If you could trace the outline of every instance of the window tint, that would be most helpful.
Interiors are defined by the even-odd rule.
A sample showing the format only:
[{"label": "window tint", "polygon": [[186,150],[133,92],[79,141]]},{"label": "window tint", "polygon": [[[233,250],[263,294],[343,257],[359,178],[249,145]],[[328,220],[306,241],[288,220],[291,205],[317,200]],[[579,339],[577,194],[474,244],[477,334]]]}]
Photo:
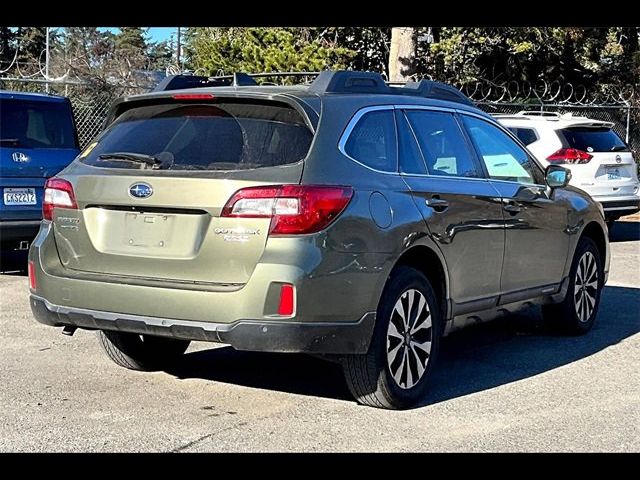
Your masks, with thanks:
[{"label": "window tint", "polygon": [[588,152],[630,151],[626,145],[614,131],[609,128],[573,127],[560,130],[559,132],[565,139],[569,147]]},{"label": "window tint", "polygon": [[167,157],[173,159],[169,170],[229,170],[276,166],[300,161],[307,155],[313,136],[298,112],[287,105],[271,102],[257,103],[237,102],[222,102],[214,104],[189,104],[171,103],[134,108],[125,112],[110,126],[94,148],[84,153],[84,162],[91,165],[115,168],[141,168],[140,163],[111,158],[101,160],[100,155],[108,153],[125,152]]},{"label": "window tint", "polygon": [[400,171],[404,173],[413,174],[428,174],[422,154],[416,142],[414,134],[403,113],[397,110],[396,115],[398,130],[398,136],[400,163]]},{"label": "window tint", "polygon": [[490,178],[508,181],[515,181],[521,183],[537,183],[534,179],[538,176],[534,172],[534,167],[527,152],[523,149],[506,134],[496,127],[485,121],[463,114],[463,120],[471,138],[488,171]]},{"label": "window tint", "polygon": [[392,172],[397,172],[397,148],[395,124],[393,110],[381,110],[368,112],[362,116],[352,131],[345,145],[345,152],[351,157],[361,163],[377,170]]},{"label": "window tint", "polygon": [[520,128],[510,127],[509,130],[516,135],[521,142],[525,145],[529,145],[535,142],[538,138],[534,129],[528,128]]},{"label": "window tint", "polygon": [[1,99],[2,104],[0,110],[0,128],[1,136],[4,141],[3,146],[9,145],[24,148],[77,148],[76,138],[73,123],[72,111],[68,103],[58,102],[34,101],[11,99]]},{"label": "window tint", "polygon": [[481,177],[468,150],[465,139],[453,115],[445,112],[411,110],[407,110],[406,115],[418,140],[429,175],[440,175],[470,177]]}]

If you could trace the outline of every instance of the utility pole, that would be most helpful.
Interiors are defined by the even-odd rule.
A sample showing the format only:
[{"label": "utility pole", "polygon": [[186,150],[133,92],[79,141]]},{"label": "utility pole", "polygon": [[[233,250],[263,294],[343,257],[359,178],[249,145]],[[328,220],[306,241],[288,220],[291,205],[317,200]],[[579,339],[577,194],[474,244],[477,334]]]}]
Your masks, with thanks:
[{"label": "utility pole", "polygon": [[181,64],[181,27],[177,27],[177,36],[176,57],[176,61],[177,67],[180,72],[182,71]]},{"label": "utility pole", "polygon": [[415,72],[415,64],[416,46],[415,29],[410,27],[392,27],[391,42],[389,60],[389,80],[393,82],[407,82]]},{"label": "utility pole", "polygon": [[49,93],[50,86],[49,85],[49,75],[50,53],[50,27],[46,27],[46,40],[45,63],[45,74],[46,80],[45,87],[46,93]]}]

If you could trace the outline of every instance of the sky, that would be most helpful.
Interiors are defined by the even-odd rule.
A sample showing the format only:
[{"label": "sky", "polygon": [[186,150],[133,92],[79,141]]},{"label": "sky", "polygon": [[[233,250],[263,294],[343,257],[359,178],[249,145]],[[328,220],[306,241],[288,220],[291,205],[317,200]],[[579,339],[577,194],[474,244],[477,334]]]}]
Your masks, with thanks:
[{"label": "sky", "polygon": [[[148,34],[149,39],[154,42],[158,42],[170,39],[171,35],[177,33],[177,27],[149,27]],[[117,33],[118,29],[114,27],[100,27],[100,30],[108,30]]]}]

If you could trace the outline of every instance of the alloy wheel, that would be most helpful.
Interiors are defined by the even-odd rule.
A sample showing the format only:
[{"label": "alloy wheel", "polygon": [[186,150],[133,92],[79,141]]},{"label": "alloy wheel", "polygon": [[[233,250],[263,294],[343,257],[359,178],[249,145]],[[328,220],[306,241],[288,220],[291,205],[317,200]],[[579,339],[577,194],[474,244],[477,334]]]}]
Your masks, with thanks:
[{"label": "alloy wheel", "polygon": [[392,312],[387,331],[387,362],[389,370],[397,385],[403,389],[410,389],[418,383],[424,374],[431,354],[432,336],[432,327],[431,314],[428,304],[424,295],[416,289],[409,289],[399,297]]},{"label": "alloy wheel", "polygon": [[598,288],[598,270],[596,260],[592,252],[586,251],[579,261],[575,279],[574,294],[574,301],[576,313],[580,322],[587,322],[591,317],[595,308]]}]

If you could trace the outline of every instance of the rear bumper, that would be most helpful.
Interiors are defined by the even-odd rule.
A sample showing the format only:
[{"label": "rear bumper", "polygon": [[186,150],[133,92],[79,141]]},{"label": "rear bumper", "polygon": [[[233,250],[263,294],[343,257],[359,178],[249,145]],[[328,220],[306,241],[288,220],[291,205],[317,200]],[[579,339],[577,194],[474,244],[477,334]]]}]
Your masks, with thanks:
[{"label": "rear bumper", "polygon": [[602,204],[605,214],[612,215],[628,215],[640,211],[640,197],[633,195],[635,196],[623,197],[609,197],[603,196],[601,197],[595,196],[594,199]]},{"label": "rear bumper", "polygon": [[32,294],[30,298],[31,309],[37,321],[46,325],[57,327],[68,326],[100,330],[111,330],[192,340],[218,342],[228,344],[239,350],[274,352],[295,352],[331,354],[367,353],[375,322],[375,313],[371,312],[364,315],[359,321],[352,323],[314,323],[241,320],[228,324],[205,322],[114,313],[55,305],[40,297]]},{"label": "rear bumper", "polygon": [[36,237],[40,226],[40,220],[27,220],[25,221],[0,221],[0,240],[3,242],[9,241],[32,240]]}]

